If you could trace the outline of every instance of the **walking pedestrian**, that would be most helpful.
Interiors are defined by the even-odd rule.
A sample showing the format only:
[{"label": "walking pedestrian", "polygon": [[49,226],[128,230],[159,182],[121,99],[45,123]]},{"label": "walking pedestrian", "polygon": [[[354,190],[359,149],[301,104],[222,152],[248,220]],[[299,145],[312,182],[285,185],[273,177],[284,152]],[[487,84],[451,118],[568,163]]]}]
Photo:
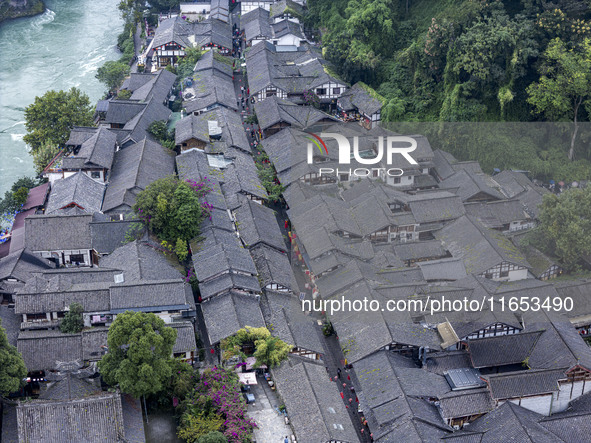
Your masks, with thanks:
[{"label": "walking pedestrian", "polygon": [[337,375],[340,381],[341,377],[341,369],[339,368],[337,368]]},{"label": "walking pedestrian", "polygon": [[284,443],[289,443],[289,441],[288,436],[285,436]]}]

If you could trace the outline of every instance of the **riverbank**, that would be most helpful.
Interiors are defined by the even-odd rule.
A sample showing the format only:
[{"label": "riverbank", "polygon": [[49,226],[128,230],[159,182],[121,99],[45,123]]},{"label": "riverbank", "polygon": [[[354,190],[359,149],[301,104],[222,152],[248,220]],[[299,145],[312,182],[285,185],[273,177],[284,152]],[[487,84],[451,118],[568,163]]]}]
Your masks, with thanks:
[{"label": "riverbank", "polygon": [[45,11],[45,3],[41,0],[0,0],[0,23],[6,20],[11,19],[25,17],[29,17],[41,14]]}]

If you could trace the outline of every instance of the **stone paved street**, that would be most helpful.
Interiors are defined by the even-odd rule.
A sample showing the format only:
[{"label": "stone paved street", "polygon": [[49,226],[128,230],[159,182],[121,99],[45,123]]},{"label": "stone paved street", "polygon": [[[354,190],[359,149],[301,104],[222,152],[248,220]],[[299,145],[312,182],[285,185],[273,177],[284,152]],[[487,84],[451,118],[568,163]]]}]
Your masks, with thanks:
[{"label": "stone paved street", "polygon": [[254,432],[255,439],[257,443],[283,443],[285,436],[291,437],[291,429],[285,424],[284,417],[279,415],[276,409],[280,406],[280,401],[275,392],[270,389],[266,380],[261,376],[257,376],[257,380],[259,384],[251,387],[251,391],[255,396],[255,403],[248,406],[248,416],[252,418],[258,425]]}]

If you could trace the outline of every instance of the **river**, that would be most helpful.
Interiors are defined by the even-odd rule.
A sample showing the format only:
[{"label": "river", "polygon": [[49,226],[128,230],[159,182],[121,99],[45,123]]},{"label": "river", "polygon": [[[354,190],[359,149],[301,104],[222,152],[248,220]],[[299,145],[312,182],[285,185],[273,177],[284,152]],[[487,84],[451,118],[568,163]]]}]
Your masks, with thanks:
[{"label": "river", "polygon": [[89,96],[93,106],[102,96],[106,88],[95,79],[96,70],[106,61],[119,58],[120,54],[116,47],[117,37],[124,27],[117,6],[120,0],[47,0],[45,14],[4,22],[0,27],[0,114],[0,198],[18,177],[35,175],[33,160],[22,138],[26,131],[24,125],[24,108],[48,90],[66,90],[74,86],[79,88]]}]

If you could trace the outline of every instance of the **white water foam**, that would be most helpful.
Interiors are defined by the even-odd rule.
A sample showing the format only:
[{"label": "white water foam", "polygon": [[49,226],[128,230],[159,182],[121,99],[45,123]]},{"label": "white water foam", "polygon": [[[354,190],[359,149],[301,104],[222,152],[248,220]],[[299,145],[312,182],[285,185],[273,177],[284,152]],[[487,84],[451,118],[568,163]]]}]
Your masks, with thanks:
[{"label": "white water foam", "polygon": [[32,26],[36,28],[40,28],[47,24],[52,22],[55,20],[55,16],[56,16],[55,12],[49,9],[46,9],[44,13],[41,15],[35,18],[31,24]]}]

